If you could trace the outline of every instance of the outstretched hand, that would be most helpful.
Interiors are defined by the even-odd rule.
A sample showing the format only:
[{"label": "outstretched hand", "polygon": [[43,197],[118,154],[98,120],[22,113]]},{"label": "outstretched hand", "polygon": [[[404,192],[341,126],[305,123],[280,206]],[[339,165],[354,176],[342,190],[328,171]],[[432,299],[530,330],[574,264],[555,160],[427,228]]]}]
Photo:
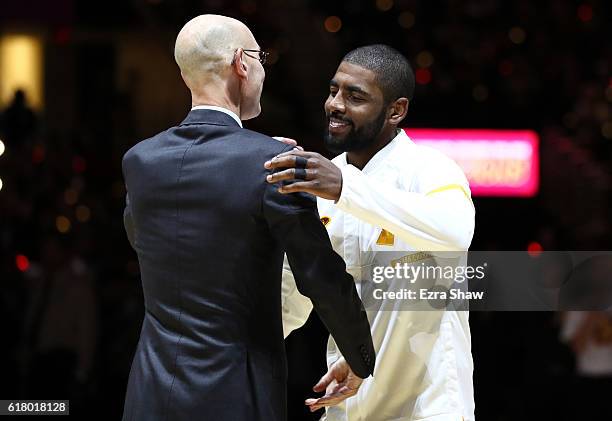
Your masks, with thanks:
[{"label": "outstretched hand", "polygon": [[286,180],[293,180],[293,182],[286,184],[279,188],[279,192],[284,193],[306,192],[325,199],[337,201],[340,197],[342,189],[342,174],[339,168],[329,160],[318,153],[296,150],[295,149],[278,155],[264,164],[266,169],[279,171],[267,176],[267,182],[271,184]]},{"label": "outstretched hand", "polygon": [[325,391],[325,395],[319,398],[312,398],[306,399],[305,403],[309,408],[312,413],[324,407],[336,405],[348,398],[355,395],[358,391],[363,381],[363,379],[354,374],[350,367],[343,357],[341,358],[330,367],[328,371],[312,389],[316,392],[320,392]]}]

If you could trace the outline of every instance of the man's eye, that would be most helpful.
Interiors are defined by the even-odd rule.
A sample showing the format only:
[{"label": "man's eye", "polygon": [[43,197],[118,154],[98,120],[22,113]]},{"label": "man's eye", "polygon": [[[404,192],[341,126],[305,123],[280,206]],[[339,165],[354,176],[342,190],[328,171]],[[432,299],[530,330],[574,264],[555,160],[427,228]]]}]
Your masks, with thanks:
[{"label": "man's eye", "polygon": [[335,97],[335,96],[337,92],[338,91],[330,90],[330,96]]},{"label": "man's eye", "polygon": [[362,102],[364,99],[360,97],[352,95],[349,97],[352,101],[357,102]]}]

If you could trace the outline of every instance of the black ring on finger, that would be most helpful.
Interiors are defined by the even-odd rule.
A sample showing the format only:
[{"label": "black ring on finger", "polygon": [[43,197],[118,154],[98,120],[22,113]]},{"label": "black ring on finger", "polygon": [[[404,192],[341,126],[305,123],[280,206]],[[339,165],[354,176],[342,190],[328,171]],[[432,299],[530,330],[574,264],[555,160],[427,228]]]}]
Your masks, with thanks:
[{"label": "black ring on finger", "polygon": [[296,156],[295,159],[295,168],[298,169],[307,169],[308,159],[300,156]]},{"label": "black ring on finger", "polygon": [[294,178],[297,179],[306,180],[307,173],[305,169],[303,168],[295,168]]}]

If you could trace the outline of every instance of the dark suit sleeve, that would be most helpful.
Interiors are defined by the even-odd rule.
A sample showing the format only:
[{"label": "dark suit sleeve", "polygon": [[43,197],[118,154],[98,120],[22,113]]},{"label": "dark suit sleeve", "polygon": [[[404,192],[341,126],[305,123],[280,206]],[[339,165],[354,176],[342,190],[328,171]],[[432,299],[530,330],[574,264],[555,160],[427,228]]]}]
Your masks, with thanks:
[{"label": "dark suit sleeve", "polygon": [[267,185],[263,199],[263,213],[273,234],[285,250],[300,293],[310,298],[317,313],[333,337],[341,352],[355,373],[363,379],[373,373],[375,356],[368,320],[356,290],[353,278],[347,273],[345,264],[341,257],[334,252],[326,230],[320,221],[316,206],[316,201],[313,196],[301,193],[283,195],[277,191],[278,185]]},{"label": "dark suit sleeve", "polygon": [[124,221],[124,225],[127,235],[129,241],[132,247],[135,248],[134,243],[134,229],[132,217],[130,204],[129,195],[126,194],[126,205],[123,217]]}]

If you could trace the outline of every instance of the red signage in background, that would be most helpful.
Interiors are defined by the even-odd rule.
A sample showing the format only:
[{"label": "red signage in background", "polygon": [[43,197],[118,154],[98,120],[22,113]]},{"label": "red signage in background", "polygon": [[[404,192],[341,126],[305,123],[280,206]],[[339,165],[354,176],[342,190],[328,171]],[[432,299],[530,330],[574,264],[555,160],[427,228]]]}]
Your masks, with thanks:
[{"label": "red signage in background", "polygon": [[522,197],[531,197],[537,195],[539,184],[539,170],[538,137],[535,132],[527,130],[438,129],[405,129],[406,133],[415,143],[432,147],[439,150],[457,162],[465,173],[469,181],[471,191],[474,196]]}]

